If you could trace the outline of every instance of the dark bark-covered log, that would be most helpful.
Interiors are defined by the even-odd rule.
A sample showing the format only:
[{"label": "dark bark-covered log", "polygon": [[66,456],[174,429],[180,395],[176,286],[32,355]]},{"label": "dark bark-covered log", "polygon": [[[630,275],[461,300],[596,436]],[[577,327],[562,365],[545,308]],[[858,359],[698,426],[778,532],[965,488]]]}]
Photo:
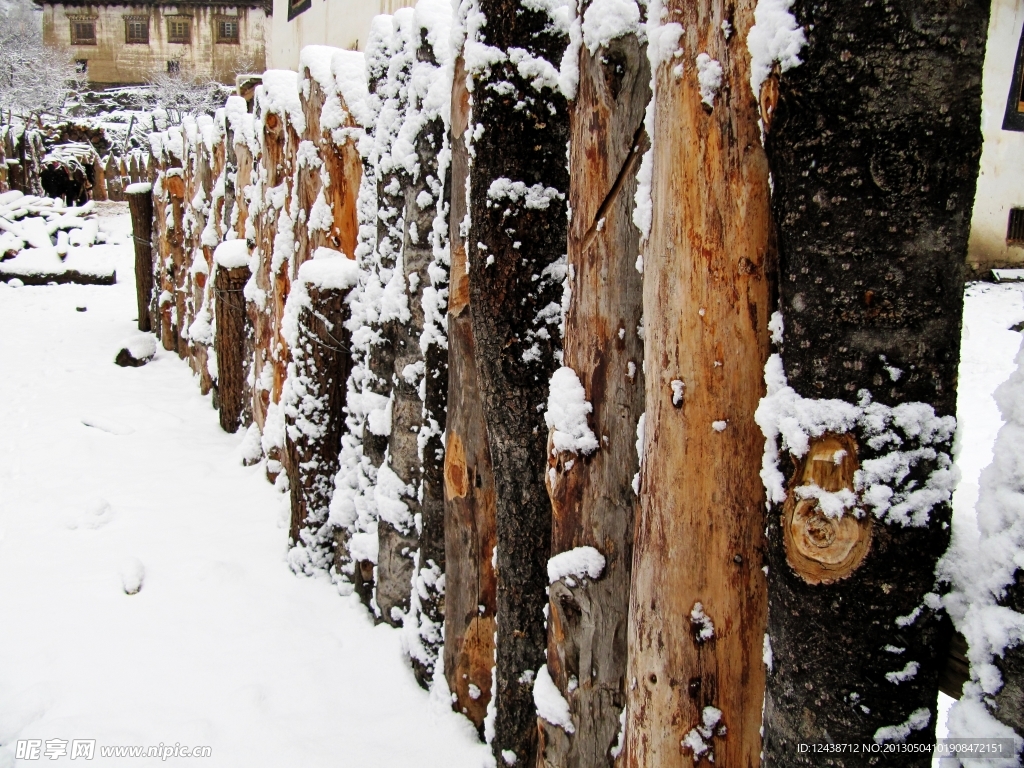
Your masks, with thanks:
[{"label": "dark bark-covered log", "polygon": [[303,543],[310,548],[325,536],[319,531],[326,525],[339,462],[339,448],[343,429],[346,386],[352,363],[349,352],[350,338],[345,326],[349,312],[346,300],[349,290],[303,283],[293,285],[295,297],[308,299],[297,313],[296,328],[291,330],[291,362],[288,373],[302,383],[302,395],[289,399],[290,390],[285,393],[287,467],[291,499],[290,540]]},{"label": "dark bark-covered log", "polygon": [[[989,3],[904,2],[848,6],[805,0],[793,8],[807,39],[800,66],[768,79],[761,96],[774,189],[773,212],[779,237],[781,309],[785,322],[781,372],[800,398],[846,402],[849,416],[831,424],[804,424],[804,432],[818,438],[804,448],[784,443],[774,507],[769,516],[771,660],[764,714],[765,763],[774,766],[818,765],[820,757],[796,751],[797,742],[933,742],[938,681],[949,632],[948,621],[933,610],[934,564],[949,542],[951,482],[945,469],[950,461],[962,308],[964,263],[981,146],[979,124],[982,69]],[[874,491],[843,477],[831,481],[857,493],[855,506],[838,519],[825,516],[812,498],[794,497],[802,478],[819,476],[814,458],[829,458],[828,440],[844,445],[843,465],[875,468]],[[927,766],[932,761],[927,752],[874,755],[862,753],[831,756],[834,766]],[[852,521],[860,531],[840,553],[828,542]],[[916,409],[924,430],[899,420],[897,407]],[[906,462],[906,472],[894,477],[878,469],[881,460]],[[902,504],[915,489],[929,491],[933,498]],[[836,574],[820,573],[843,559]],[[780,504],[784,479],[786,504]]]},{"label": "dark bark-covered log", "polygon": [[643,341],[639,334],[642,317],[642,279],[636,268],[640,235],[632,219],[645,109],[650,97],[650,68],[644,45],[632,34],[617,38],[593,53],[581,46],[579,87],[570,111],[570,205],[573,215],[569,228],[568,251],[571,297],[566,323],[563,364],[575,371],[594,409],[589,422],[600,446],[590,455],[556,451],[549,440],[548,487],[552,504],[552,556],[580,547],[595,547],[606,559],[600,579],[561,578],[550,586],[547,666],[552,679],[569,704],[574,730],[571,734],[539,717],[544,766],[587,768],[612,765],[621,730],[620,717],[626,705],[627,622],[635,508],[639,500],[631,484],[638,464],[635,442],[636,425],[644,409]]},{"label": "dark bark-covered log", "polygon": [[414,46],[410,24],[403,24],[396,18],[389,43],[391,58],[379,87],[383,105],[374,136],[378,194],[378,219],[374,269],[383,291],[392,297],[387,306],[380,302],[379,335],[371,350],[370,369],[375,377],[370,389],[390,399],[391,422],[388,434],[364,436],[364,450],[378,470],[376,485],[379,490],[383,479],[392,489],[386,495],[401,495],[395,501],[407,508],[388,505],[396,514],[391,514],[378,503],[378,554],[374,596],[380,619],[395,626],[401,625],[403,615],[408,611],[417,542],[412,520],[419,511],[419,500],[398,491],[396,482],[387,483],[390,471],[408,488],[416,462],[416,436],[420,427],[422,405],[414,388],[403,375],[406,364],[414,360],[418,352],[418,337],[414,337],[401,309],[410,310],[403,261],[407,231],[405,190],[412,185],[410,174],[400,159],[392,156],[398,134],[406,117],[409,98],[409,82]]},{"label": "dark bark-covered log", "polygon": [[228,269],[217,266],[214,279],[215,336],[214,343],[217,360],[218,380],[217,388],[220,425],[225,431],[234,433],[244,422],[247,367],[245,355],[248,321],[243,288],[251,275],[247,266]]},{"label": "dark bark-covered log", "polygon": [[[551,509],[545,486],[547,429],[543,416],[550,377],[556,367],[566,235],[565,196],[569,186],[564,156],[568,132],[565,97],[542,78],[525,77],[513,60],[494,57],[491,65],[469,73],[473,80],[474,159],[470,171],[469,288],[477,368],[496,486],[497,618],[495,735],[491,743],[496,759],[531,765],[535,759],[537,735],[532,679],[545,662],[546,632],[543,613],[548,582],[546,568],[550,551]],[[557,68],[567,43],[547,14],[510,0],[481,0],[479,10],[487,20],[467,46],[485,44],[509,57],[538,57]]]},{"label": "dark bark-covered log", "polygon": [[[682,26],[677,50],[660,43],[662,59],[654,75],[650,236],[644,248],[644,355],[647,365],[645,424],[640,482],[641,510],[636,530],[630,610],[629,653],[630,689],[626,727],[626,766],[688,766],[704,759],[722,766],[753,766],[759,762],[764,669],[761,661],[767,598],[764,572],[764,490],[757,474],[762,459],[762,440],[753,416],[762,395],[773,277],[768,167],[759,139],[757,105],[749,86],[750,59],[745,42],[753,20],[754,0],[730,6],[703,0],[697,3],[669,2],[665,18]],[[708,87],[709,76],[718,70],[720,87]]]},{"label": "dark bark-covered log", "polygon": [[451,203],[449,221],[451,252],[448,311],[448,391],[444,474],[445,492],[445,571],[446,575],[444,668],[455,709],[468,717],[482,734],[491,696],[496,606],[496,573],[491,561],[495,544],[496,506],[495,486],[476,369],[467,267],[466,235],[459,230],[467,212],[466,181],[470,169],[465,137],[469,116],[469,102],[463,58],[457,58],[453,83],[450,137],[451,153]]},{"label": "dark bark-covered log", "polygon": [[135,258],[135,277],[137,297],[138,317],[138,330],[147,332],[151,330],[149,312],[153,291],[153,258],[151,245],[153,218],[153,203],[151,189],[127,195],[131,217]]}]

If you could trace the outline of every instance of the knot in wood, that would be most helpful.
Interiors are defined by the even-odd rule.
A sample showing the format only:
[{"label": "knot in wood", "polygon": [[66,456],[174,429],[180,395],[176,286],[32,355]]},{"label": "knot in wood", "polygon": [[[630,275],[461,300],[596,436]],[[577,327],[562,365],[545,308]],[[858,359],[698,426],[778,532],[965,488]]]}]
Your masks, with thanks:
[{"label": "knot in wood", "polygon": [[800,487],[815,487],[831,494],[846,490],[853,493],[853,478],[858,466],[856,442],[851,435],[827,434],[813,440],[794,476],[783,510],[782,525],[787,561],[796,573],[809,584],[829,584],[848,577],[862,564],[870,548],[871,536],[871,521],[866,515],[858,518],[851,511],[840,516],[825,515],[816,497],[801,497],[795,490]]}]

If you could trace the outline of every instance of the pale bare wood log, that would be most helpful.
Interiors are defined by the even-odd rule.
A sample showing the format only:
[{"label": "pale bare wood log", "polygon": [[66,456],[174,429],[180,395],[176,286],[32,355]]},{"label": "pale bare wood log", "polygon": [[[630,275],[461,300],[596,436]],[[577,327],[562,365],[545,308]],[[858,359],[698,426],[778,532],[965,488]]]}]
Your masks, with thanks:
[{"label": "pale bare wood log", "polygon": [[154,190],[154,235],[153,240],[156,250],[155,281],[157,288],[156,308],[154,314],[159,319],[160,339],[165,350],[172,351],[176,350],[176,337],[173,319],[174,313],[174,287],[173,264],[171,256],[171,247],[168,237],[167,217],[170,195],[164,183],[164,174],[167,169],[167,165],[163,157],[153,157],[153,168],[158,175]]},{"label": "pale bare wood log", "polygon": [[236,237],[246,239],[246,224],[249,214],[248,201],[245,195],[245,189],[252,183],[253,157],[249,148],[242,137],[233,137],[232,145],[236,160],[236,173],[234,185],[234,197],[233,206],[238,215],[232,214],[228,221],[229,225],[234,218],[234,229]]},{"label": "pale bare wood log", "polygon": [[[306,151],[302,152],[296,162],[295,188],[292,193],[296,196],[300,213],[293,225],[295,241],[298,247],[292,260],[291,274],[294,279],[302,262],[311,257],[316,248],[324,244],[318,230],[310,231],[310,214],[323,185],[321,176],[323,143],[319,120],[325,97],[320,83],[310,75],[308,68],[304,68],[299,92],[305,124],[303,132],[297,139],[306,146]],[[309,151],[310,147],[315,148],[315,156]]]},{"label": "pale bare wood log", "polygon": [[[275,362],[277,357],[275,319],[283,308],[283,298],[279,303],[278,294],[287,275],[274,274],[272,263],[279,211],[267,199],[266,190],[276,187],[286,180],[288,174],[284,166],[285,145],[287,128],[283,116],[271,111],[263,116],[259,158],[254,158],[253,171],[259,168],[267,176],[263,184],[265,199],[261,201],[260,212],[254,223],[256,246],[261,256],[254,279],[264,298],[264,305],[249,308],[254,320],[254,355],[253,368],[256,384],[254,389],[252,409],[255,422],[262,432],[273,395],[280,392]],[[268,473],[275,477],[280,468],[270,466],[268,461]],[[280,457],[276,455],[273,460],[276,466],[280,463]]]},{"label": "pale bare wood log", "polygon": [[96,201],[108,201],[108,194],[105,173],[105,167],[98,155],[94,159],[93,165],[94,175],[92,186],[92,199]]},{"label": "pale bare wood log", "polygon": [[[655,73],[652,221],[649,240],[643,248],[645,357],[648,362],[640,515],[636,530],[629,639],[629,679],[626,760],[628,766],[687,766],[712,756],[717,766],[752,766],[760,763],[760,726],[764,687],[763,642],[767,608],[766,581],[763,571],[765,494],[758,474],[764,442],[753,417],[763,392],[773,271],[767,161],[760,144],[757,105],[750,88],[750,59],[745,43],[753,18],[754,1],[744,0],[732,7],[708,0],[690,4],[672,0],[666,15],[683,26],[678,56],[662,63]],[[721,64],[724,78],[711,106],[703,102],[695,58],[703,51]],[[725,21],[731,25],[732,35],[722,34]]]},{"label": "pale bare wood log", "polygon": [[459,232],[467,211],[466,182],[469,171],[469,158],[464,136],[469,118],[469,99],[462,56],[456,60],[453,88],[450,143],[452,148],[450,230],[451,236],[451,266],[448,313],[449,366],[444,479],[445,501],[445,552],[446,574],[444,670],[453,697],[453,707],[467,716],[482,734],[491,694],[496,606],[496,574],[491,561],[495,544],[496,506],[495,487],[481,398],[475,364],[465,240]]},{"label": "pale bare wood log", "polygon": [[125,199],[120,172],[115,158],[110,154],[106,160],[104,173],[107,189],[108,199],[112,201],[121,201]]},{"label": "pale bare wood log", "polygon": [[173,299],[174,309],[173,320],[175,348],[179,357],[185,359],[188,355],[188,343],[185,335],[187,316],[186,311],[188,271],[189,265],[185,250],[184,216],[185,212],[185,184],[180,160],[178,165],[173,165],[165,172],[164,185],[169,196],[170,224],[165,235],[170,251],[173,285]]},{"label": "pale bare wood log", "polygon": [[215,347],[217,357],[218,379],[217,388],[220,425],[226,432],[234,432],[245,423],[246,367],[246,345],[249,320],[246,310],[243,289],[250,276],[248,266],[229,269],[217,267],[214,280],[216,324]]},{"label": "pale bare wood log", "polygon": [[152,299],[154,266],[151,243],[153,226],[153,203],[151,190],[147,190],[128,195],[129,208],[131,217],[135,257],[135,273],[138,315],[137,324],[140,331],[151,331],[149,310]]},{"label": "pale bare wood log", "polygon": [[650,97],[650,68],[645,48],[634,34],[615,39],[592,54],[585,46],[580,49],[579,87],[570,111],[570,205],[573,215],[569,228],[568,253],[571,299],[566,320],[563,364],[574,369],[594,409],[589,421],[600,446],[589,456],[557,451],[548,440],[548,488],[552,503],[552,556],[584,545],[597,549],[605,558],[604,572],[598,580],[571,578],[557,580],[550,587],[547,666],[553,681],[569,704],[574,728],[572,734],[538,717],[542,766],[584,768],[613,765],[627,693],[626,644],[634,516],[639,501],[631,483],[638,466],[635,444],[635,428],[644,409],[643,341],[639,333],[642,317],[642,279],[636,268],[640,235],[631,218],[643,135],[644,112]]}]

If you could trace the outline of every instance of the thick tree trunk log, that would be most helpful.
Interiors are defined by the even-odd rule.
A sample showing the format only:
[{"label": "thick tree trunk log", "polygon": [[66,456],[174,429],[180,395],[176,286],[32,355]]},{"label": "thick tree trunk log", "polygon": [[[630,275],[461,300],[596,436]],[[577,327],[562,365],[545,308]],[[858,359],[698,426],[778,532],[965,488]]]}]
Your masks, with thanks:
[{"label": "thick tree trunk log", "polygon": [[[966,248],[981,145],[979,114],[988,2],[898,2],[843,7],[811,0],[795,5],[797,23],[807,32],[802,64],[765,82],[761,98],[774,186],[773,211],[779,234],[781,307],[785,330],[781,362],[775,365],[764,415],[770,457],[782,428],[781,475],[766,461],[766,477],[775,503],[769,515],[770,605],[770,666],[764,715],[765,763],[774,766],[819,765],[820,756],[797,753],[796,743],[898,741],[930,745],[934,737],[938,678],[948,638],[948,620],[934,611],[935,562],[949,542],[952,443]],[[832,755],[834,766],[928,766],[928,752]],[[797,396],[833,417],[780,426],[780,399]],[[855,494],[828,517],[812,497],[796,491],[813,479],[825,490]],[[896,474],[884,469],[894,461],[904,469]]]},{"label": "thick tree trunk log", "polygon": [[93,163],[94,175],[92,186],[92,199],[96,201],[108,201],[108,196],[104,165],[100,158],[96,156]]},{"label": "thick tree trunk log", "polygon": [[534,675],[545,663],[546,631],[543,612],[548,584],[546,565],[550,553],[551,507],[545,486],[547,429],[543,416],[549,379],[556,366],[566,237],[565,194],[569,188],[564,156],[568,132],[565,97],[542,79],[524,76],[512,59],[535,57],[556,68],[567,44],[548,14],[509,0],[481,0],[478,11],[487,19],[465,46],[488,44],[492,64],[470,72],[473,82],[474,159],[470,171],[469,287],[476,362],[495,479],[497,576],[496,719],[492,749],[497,759],[531,765],[536,758],[537,732],[533,690]]},{"label": "thick tree trunk log", "polygon": [[169,197],[168,202],[170,209],[169,222],[164,235],[169,249],[172,303],[171,325],[173,332],[174,347],[180,358],[185,359],[189,350],[185,334],[187,314],[186,309],[186,290],[188,266],[184,247],[185,243],[184,222],[185,189],[183,170],[180,166],[167,169],[164,174],[163,185]]},{"label": "thick tree trunk log", "polygon": [[[669,2],[666,17],[683,26],[675,55],[661,42],[663,58],[656,70],[651,153],[653,217],[644,260],[644,358],[648,363],[640,491],[642,507],[636,531],[629,640],[630,693],[626,729],[628,766],[686,766],[711,758],[717,766],[753,766],[759,762],[764,673],[761,657],[766,610],[764,563],[764,492],[756,472],[761,460],[761,439],[753,416],[763,391],[762,370],[768,355],[768,325],[774,261],[771,253],[768,166],[759,140],[757,104],[749,89],[750,61],[744,42],[753,19],[754,0],[744,0],[731,8],[705,1],[692,4]],[[703,62],[721,75],[720,87],[709,94],[698,76]]]},{"label": "thick tree trunk log", "polygon": [[[339,448],[344,427],[344,410],[347,380],[351,370],[350,337],[345,325],[350,311],[346,300],[349,290],[356,280],[357,267],[341,255],[327,261],[342,260],[353,280],[345,287],[331,283],[323,285],[304,279],[311,271],[300,269],[287,309],[286,326],[291,352],[288,377],[296,377],[304,384],[301,396],[293,389],[286,390],[285,397],[287,462],[292,512],[289,534],[292,542],[303,542],[309,550],[327,538],[320,530],[326,525],[336,476],[339,466]],[[317,259],[310,267],[323,267]]]},{"label": "thick tree trunk log", "polygon": [[456,61],[453,89],[450,144],[452,149],[450,218],[451,258],[448,311],[448,399],[444,474],[445,492],[445,571],[446,575],[444,668],[455,709],[466,715],[482,734],[491,696],[496,606],[496,576],[492,561],[495,544],[496,506],[494,480],[476,368],[469,292],[466,236],[459,231],[467,212],[466,183],[469,172],[469,158],[465,138],[469,116],[469,95],[462,57]]},{"label": "thick tree trunk log", "polygon": [[402,257],[410,314],[406,327],[409,337],[403,354],[396,359],[396,372],[405,383],[396,393],[408,394],[419,426],[407,460],[408,481],[415,490],[418,520],[414,520],[416,543],[408,613],[404,619],[409,657],[417,679],[423,688],[430,688],[442,642],[445,559],[444,511],[444,433],[446,422],[448,371],[446,335],[446,296],[450,260],[446,218],[450,193],[448,182],[450,155],[447,149],[444,108],[428,102],[425,83],[443,78],[449,40],[432,27],[434,15],[414,14],[413,40],[419,43],[413,68],[408,121],[419,129],[412,138],[418,164],[417,173],[404,191],[406,231]]},{"label": "thick tree trunk log", "polygon": [[[398,627],[408,609],[417,543],[413,521],[420,503],[407,492],[416,456],[416,438],[421,422],[421,402],[403,374],[406,363],[413,361],[419,348],[408,327],[410,309],[403,260],[407,231],[405,190],[411,186],[410,174],[401,159],[391,156],[408,109],[410,72],[415,49],[412,33],[412,10],[401,9],[393,18],[393,29],[389,44],[391,58],[379,89],[382,99],[381,115],[375,133],[375,159],[378,169],[378,221],[374,271],[383,291],[390,299],[386,306],[381,299],[378,323],[379,335],[370,353],[370,368],[375,377],[371,388],[389,400],[390,422],[386,435],[364,436],[364,450],[378,470],[376,480],[378,555],[373,597],[381,620]],[[383,495],[395,503],[381,502]]]},{"label": "thick tree trunk log", "polygon": [[632,220],[645,110],[650,97],[650,68],[645,48],[634,33],[618,38],[592,52],[581,46],[578,91],[570,112],[570,205],[573,215],[569,228],[568,255],[571,297],[566,323],[563,363],[575,371],[594,410],[589,420],[600,447],[588,456],[554,450],[549,440],[548,485],[553,511],[551,554],[555,555],[581,547],[594,547],[606,558],[603,574],[596,580],[565,577],[550,586],[547,665],[551,677],[571,709],[573,734],[539,717],[544,766],[584,768],[611,766],[622,745],[620,717],[626,705],[626,645],[634,515],[639,500],[631,484],[638,464],[634,435],[644,407],[643,341],[639,334],[642,319],[642,278],[636,268],[640,235]]},{"label": "thick tree trunk log", "polygon": [[217,266],[214,279],[215,335],[215,350],[217,359],[218,381],[217,389],[220,425],[226,432],[234,433],[244,422],[247,365],[245,357],[248,321],[243,290],[250,277],[249,268],[244,266],[230,269]]},{"label": "thick tree trunk log", "polygon": [[151,330],[149,311],[153,292],[153,264],[152,247],[153,203],[151,189],[128,195],[132,227],[135,256],[135,273],[138,315],[137,321],[139,330],[146,332]]}]

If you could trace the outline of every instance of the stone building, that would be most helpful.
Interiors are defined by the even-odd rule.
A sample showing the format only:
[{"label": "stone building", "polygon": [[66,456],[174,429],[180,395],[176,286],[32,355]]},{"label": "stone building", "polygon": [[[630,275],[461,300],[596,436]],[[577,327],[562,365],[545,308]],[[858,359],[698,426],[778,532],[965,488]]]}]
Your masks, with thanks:
[{"label": "stone building", "polygon": [[42,27],[44,43],[70,48],[93,86],[143,84],[158,72],[184,71],[232,85],[238,72],[262,72],[266,67],[266,36],[269,31],[270,6],[262,0],[237,0],[232,4],[188,0],[176,3],[108,0],[104,2],[35,0],[42,8]]}]

